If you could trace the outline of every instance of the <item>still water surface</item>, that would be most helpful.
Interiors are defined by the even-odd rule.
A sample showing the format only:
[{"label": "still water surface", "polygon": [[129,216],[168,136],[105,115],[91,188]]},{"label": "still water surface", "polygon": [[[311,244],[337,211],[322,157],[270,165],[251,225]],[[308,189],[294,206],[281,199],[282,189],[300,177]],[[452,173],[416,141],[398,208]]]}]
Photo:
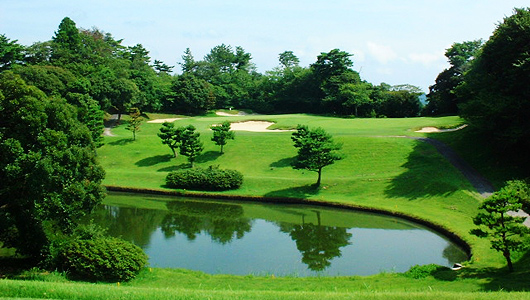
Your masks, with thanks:
[{"label": "still water surface", "polygon": [[107,198],[106,205],[101,206],[93,216],[94,222],[108,228],[110,235],[122,237],[142,247],[149,256],[149,262],[152,267],[183,268],[214,274],[218,273],[243,275],[252,274],[258,275],[273,274],[277,276],[328,276],[367,275],[383,272],[404,272],[412,266],[432,263],[449,266],[467,259],[466,253],[445,237],[420,225],[398,218],[354,211],[297,205],[284,205],[234,202],[111,193]]}]

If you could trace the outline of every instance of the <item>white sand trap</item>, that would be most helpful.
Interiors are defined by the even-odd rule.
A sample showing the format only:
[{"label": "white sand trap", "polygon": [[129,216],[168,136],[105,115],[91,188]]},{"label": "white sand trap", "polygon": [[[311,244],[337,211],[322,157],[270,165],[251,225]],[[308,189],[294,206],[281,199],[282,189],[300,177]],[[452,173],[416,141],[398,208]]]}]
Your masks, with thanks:
[{"label": "white sand trap", "polygon": [[183,119],[181,118],[170,118],[166,119],[156,119],[148,121],[146,122],[149,123],[159,123],[170,122],[170,123],[175,121],[178,120]]},{"label": "white sand trap", "polygon": [[219,111],[215,113],[217,114],[215,115],[222,116],[230,117],[235,116],[244,116],[248,115],[248,114],[242,111],[240,111],[236,114],[232,114],[224,112],[221,112]]},{"label": "white sand trap", "polygon": [[244,121],[246,122],[241,122],[231,123],[231,130],[238,131],[264,132],[284,132],[293,131],[291,130],[276,130],[266,129],[275,123],[271,122],[263,121]]},{"label": "white sand trap", "polygon": [[458,127],[450,129],[441,129],[434,127],[424,127],[421,129],[414,132],[429,133],[434,133],[447,132],[451,132],[455,131],[460,130],[468,126],[469,125],[465,124]]}]

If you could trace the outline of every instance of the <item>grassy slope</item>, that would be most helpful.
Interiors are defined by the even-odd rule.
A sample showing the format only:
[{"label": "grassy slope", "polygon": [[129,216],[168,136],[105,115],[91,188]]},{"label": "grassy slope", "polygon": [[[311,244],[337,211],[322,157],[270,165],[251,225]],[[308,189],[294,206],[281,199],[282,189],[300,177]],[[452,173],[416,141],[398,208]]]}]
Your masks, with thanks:
[{"label": "grassy slope", "polygon": [[[319,278],[283,278],[219,275],[213,275],[183,270],[156,269],[145,272],[132,282],[120,286],[100,284],[27,282],[22,286],[20,281],[0,280],[0,296],[41,298],[114,299],[145,299],[163,295],[167,299],[202,299],[212,297],[219,299],[300,299],[315,298],[338,299],[359,297],[365,299],[497,299],[504,296],[513,299],[529,299],[527,293],[477,293],[477,291],[526,290],[528,275],[525,271],[509,275],[501,268],[504,264],[501,256],[490,250],[486,241],[478,240],[467,233],[472,226],[470,219],[481,200],[462,176],[429,145],[413,140],[394,136],[425,136],[412,130],[424,126],[451,126],[462,122],[458,117],[399,119],[341,119],[300,115],[282,115],[278,116],[217,117],[191,118],[177,121],[177,125],[193,124],[200,130],[206,151],[197,164],[202,166],[215,165],[239,170],[245,174],[245,182],[241,190],[224,193],[232,194],[297,197],[320,201],[337,202],[353,205],[370,206],[408,214],[435,222],[457,233],[473,245],[474,256],[468,267],[449,278],[410,279],[398,274],[382,274],[366,277]],[[162,189],[166,173],[186,164],[185,157],[171,158],[169,150],[156,135],[161,124],[144,124],[136,142],[131,141],[132,134],[121,127],[112,130],[118,136],[105,138],[106,145],[97,151],[101,162],[107,171],[105,184]],[[324,169],[322,190],[314,191],[310,186],[316,179],[316,174],[291,169],[288,164],[295,154],[289,133],[262,133],[236,132],[236,141],[230,141],[225,148],[226,154],[219,156],[217,147],[209,140],[211,135],[208,126],[226,120],[263,120],[276,121],[275,127],[287,128],[302,124],[321,126],[343,143],[347,158]],[[527,258],[517,263],[516,268],[526,270]],[[451,133],[441,135],[445,141],[451,140]]]}]

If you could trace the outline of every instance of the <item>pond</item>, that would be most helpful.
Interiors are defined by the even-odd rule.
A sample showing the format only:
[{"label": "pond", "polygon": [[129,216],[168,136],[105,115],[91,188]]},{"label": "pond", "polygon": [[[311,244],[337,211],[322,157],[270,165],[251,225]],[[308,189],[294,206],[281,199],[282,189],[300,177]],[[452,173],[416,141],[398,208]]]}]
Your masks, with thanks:
[{"label": "pond", "polygon": [[109,234],[128,240],[143,248],[148,255],[150,267],[173,268],[182,268],[216,274],[295,276],[335,276],[368,275],[383,272],[404,272],[412,266],[432,263],[447,266],[467,260],[467,254],[447,238],[425,227],[399,218],[356,211],[301,205],[251,203],[220,200],[220,201],[133,194],[110,193],[106,201],[107,205],[102,205],[93,215],[94,222],[108,229]]}]

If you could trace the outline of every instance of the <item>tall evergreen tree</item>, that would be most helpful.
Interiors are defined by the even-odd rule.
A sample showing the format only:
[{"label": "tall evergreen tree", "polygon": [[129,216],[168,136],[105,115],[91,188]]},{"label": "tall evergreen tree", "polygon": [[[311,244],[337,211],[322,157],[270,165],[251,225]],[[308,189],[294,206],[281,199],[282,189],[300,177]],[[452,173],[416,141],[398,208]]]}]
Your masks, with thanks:
[{"label": "tall evergreen tree", "polygon": [[216,145],[221,146],[220,153],[223,154],[223,148],[226,144],[229,139],[233,139],[236,137],[235,136],[234,132],[230,130],[231,125],[230,122],[226,121],[219,125],[215,125],[210,127],[213,132],[212,142],[213,141],[214,141]]},{"label": "tall evergreen tree", "polygon": [[182,142],[180,146],[180,155],[187,156],[191,167],[193,168],[195,160],[202,152],[204,148],[202,143],[200,139],[200,133],[196,132],[196,128],[192,125],[188,125],[185,129],[182,136]]}]

